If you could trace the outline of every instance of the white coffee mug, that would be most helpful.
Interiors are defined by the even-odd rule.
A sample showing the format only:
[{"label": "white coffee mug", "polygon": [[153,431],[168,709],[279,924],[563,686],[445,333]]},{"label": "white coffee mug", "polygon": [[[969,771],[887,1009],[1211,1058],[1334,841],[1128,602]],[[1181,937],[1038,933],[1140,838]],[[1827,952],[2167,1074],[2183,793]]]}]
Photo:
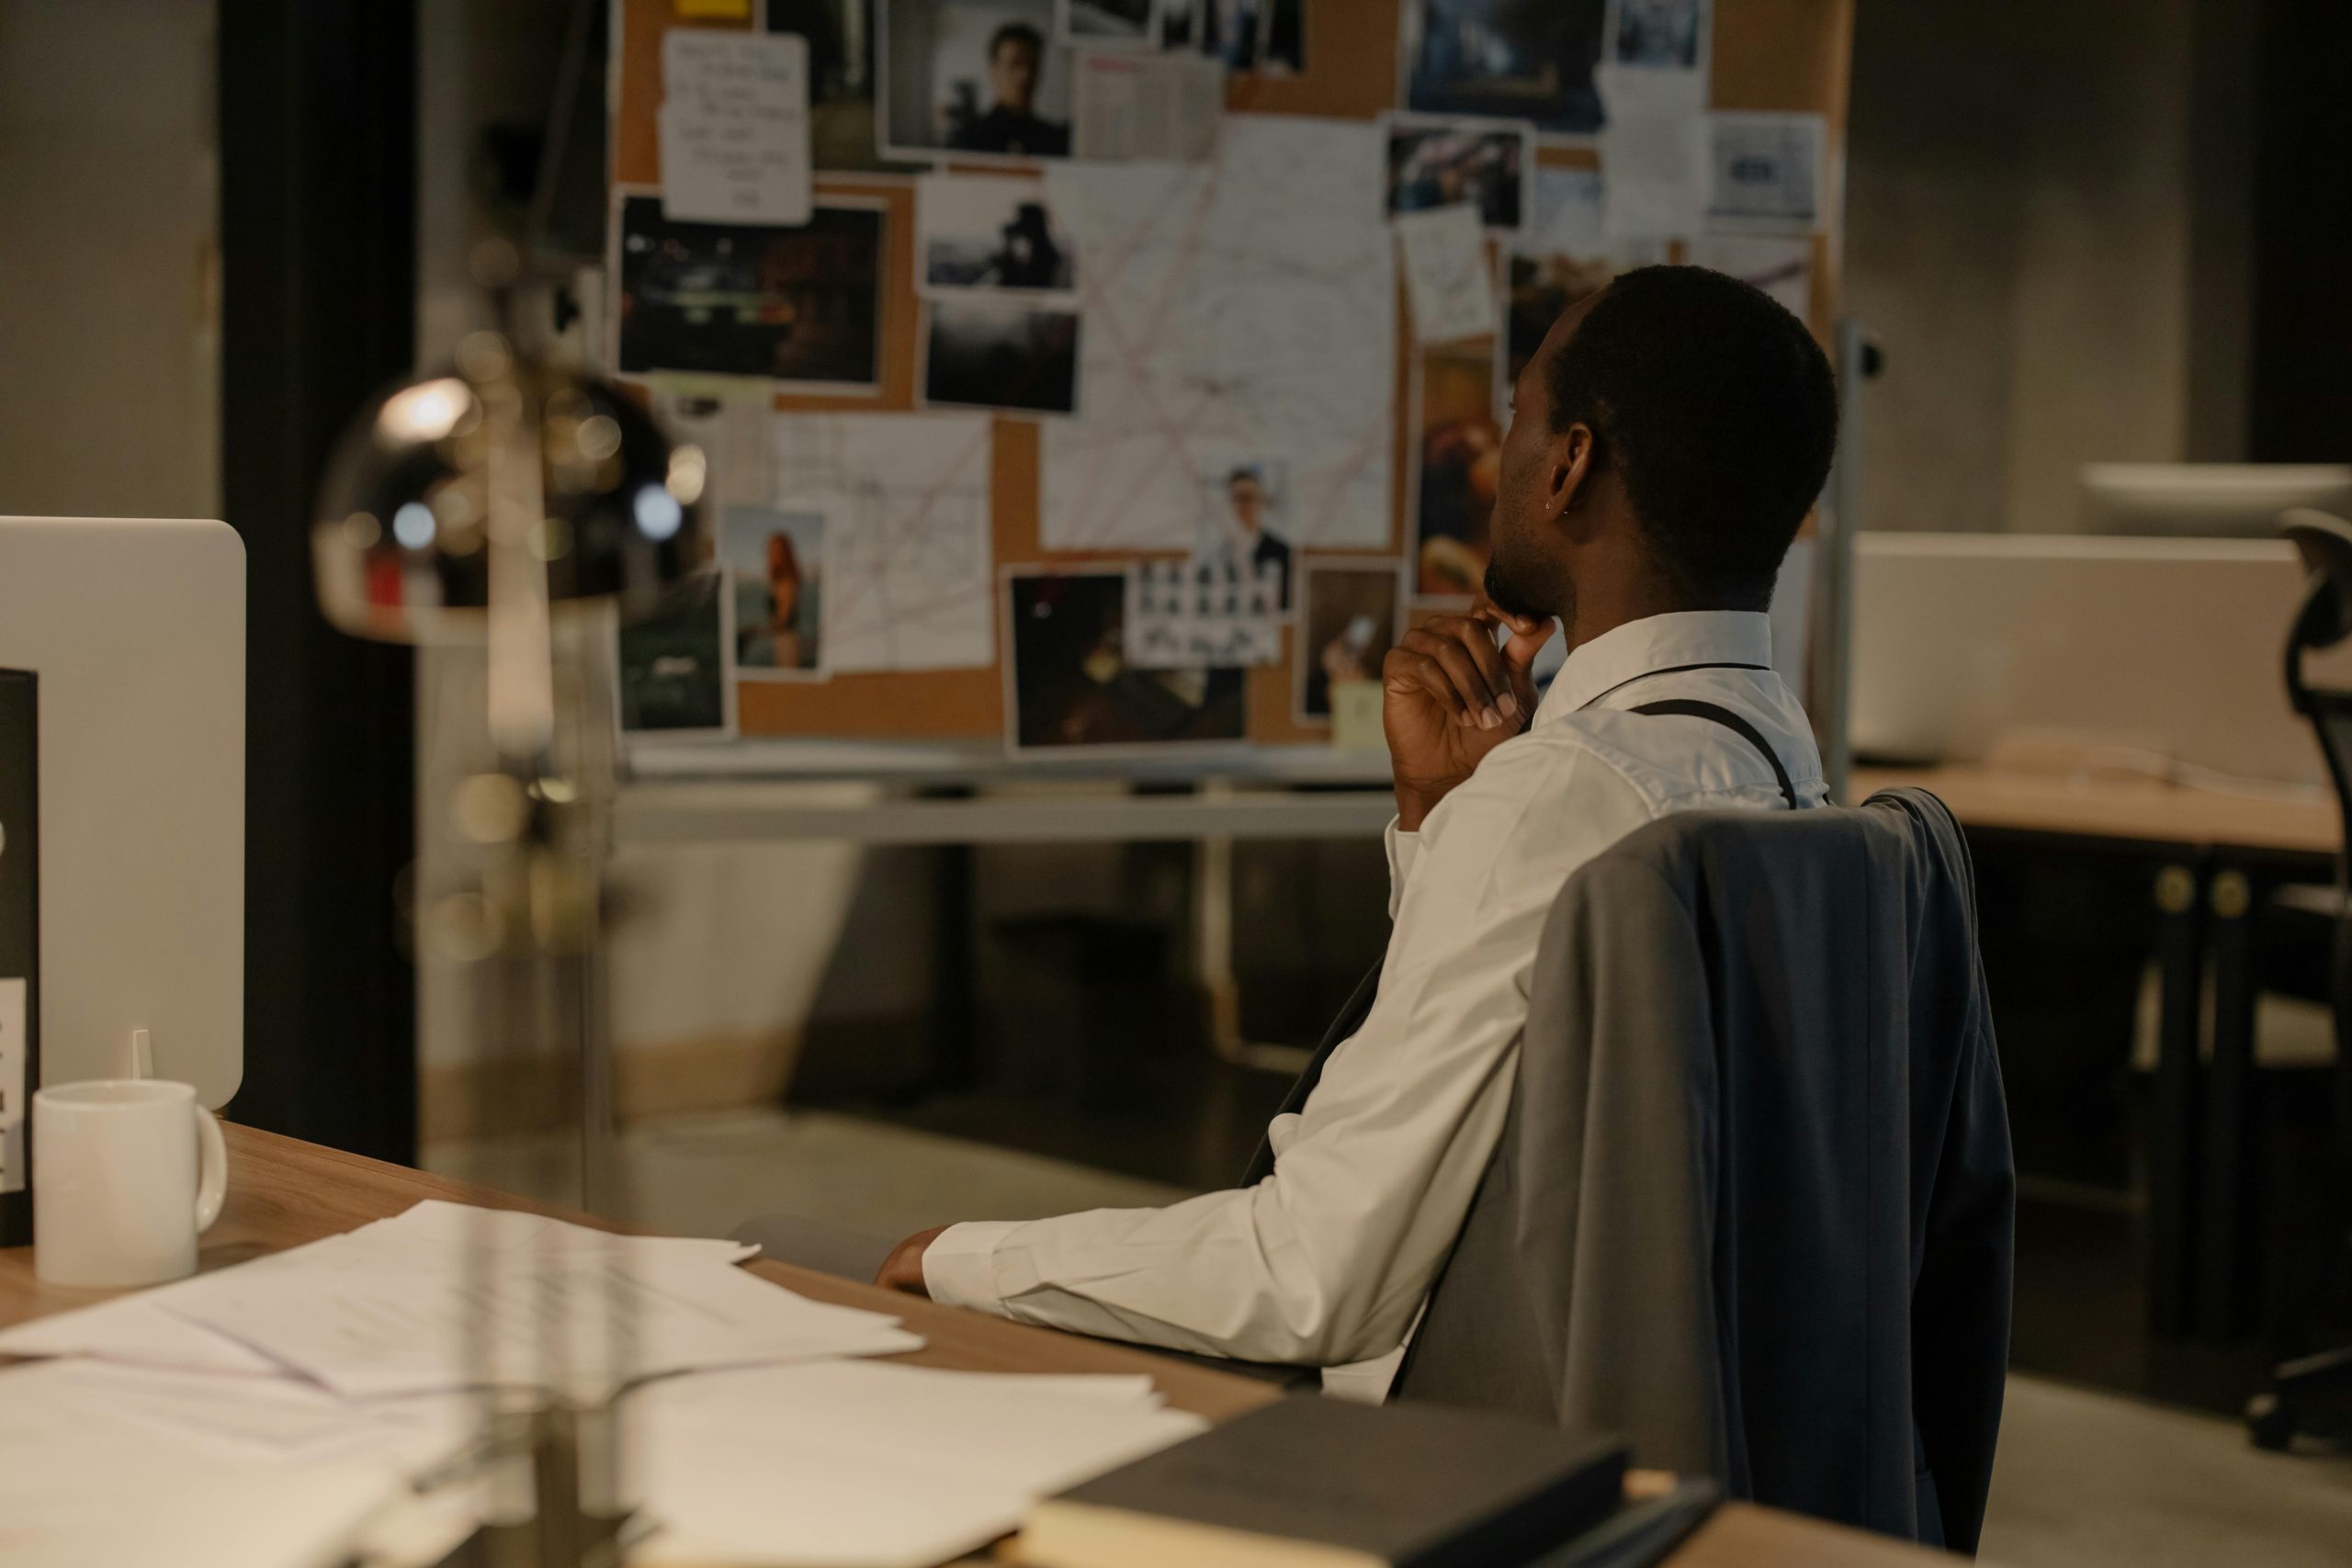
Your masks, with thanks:
[{"label": "white coffee mug", "polygon": [[42,1088],[32,1099],[32,1140],[36,1273],[44,1282],[73,1286],[145,1286],[184,1278],[196,1270],[198,1235],[218,1219],[226,1193],[226,1153],[219,1123],[185,1083],[151,1080],[99,1080]]}]

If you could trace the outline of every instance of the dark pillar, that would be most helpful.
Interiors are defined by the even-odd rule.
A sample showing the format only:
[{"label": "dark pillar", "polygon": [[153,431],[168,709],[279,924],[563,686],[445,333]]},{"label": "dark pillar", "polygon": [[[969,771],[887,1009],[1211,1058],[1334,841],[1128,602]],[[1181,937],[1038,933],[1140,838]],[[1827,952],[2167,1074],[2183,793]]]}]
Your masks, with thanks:
[{"label": "dark pillar", "polygon": [[323,465],[336,434],[366,399],[412,366],[415,287],[416,20],[413,0],[239,0],[218,7],[221,266],[222,494],[226,519],[245,539],[249,566],[245,1074],[232,1112],[241,1121],[380,1157],[413,1159],[416,1113],[414,976],[397,942],[392,886],[413,853],[413,681],[407,650],[355,643],[328,628],[312,600],[308,534]]}]

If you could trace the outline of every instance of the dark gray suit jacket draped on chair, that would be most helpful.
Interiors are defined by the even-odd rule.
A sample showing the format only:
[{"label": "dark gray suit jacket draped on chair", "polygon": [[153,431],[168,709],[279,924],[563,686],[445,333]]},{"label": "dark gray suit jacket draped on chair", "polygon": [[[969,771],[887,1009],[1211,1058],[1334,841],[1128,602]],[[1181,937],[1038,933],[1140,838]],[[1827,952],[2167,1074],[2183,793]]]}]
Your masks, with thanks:
[{"label": "dark gray suit jacket draped on chair", "polygon": [[1631,835],[1573,876],[1548,921],[1532,979],[1529,1021],[1505,1133],[1396,1381],[1396,1396],[1518,1409],[1627,1434],[1641,1464],[1716,1474],[1736,1495],[1969,1551],[1978,1540],[1997,1431],[2009,1336],[2014,1179],[2003,1091],[1977,953],[1973,873],[1956,823],[1930,795],[1887,792],[1858,809],[1676,814]]},{"label": "dark gray suit jacket draped on chair", "polygon": [[[1977,952],[1973,873],[1957,825],[1931,795],[1899,789],[1855,809],[1676,814],[1635,832],[1577,872],[1549,919],[1533,973],[1529,1020],[1505,1132],[1396,1380],[1393,1395],[1514,1410],[1627,1434],[1638,1463],[1717,1476],[1734,1495],[1968,1551],[1978,1540],[1997,1430],[2009,1334],[2013,1180],[2005,1105]],[[1329,1053],[1359,1026],[1377,987],[1375,969],[1335,1023],[1284,1109],[1302,1106]],[[1272,1171],[1272,1149],[1261,1147],[1244,1185]]]}]

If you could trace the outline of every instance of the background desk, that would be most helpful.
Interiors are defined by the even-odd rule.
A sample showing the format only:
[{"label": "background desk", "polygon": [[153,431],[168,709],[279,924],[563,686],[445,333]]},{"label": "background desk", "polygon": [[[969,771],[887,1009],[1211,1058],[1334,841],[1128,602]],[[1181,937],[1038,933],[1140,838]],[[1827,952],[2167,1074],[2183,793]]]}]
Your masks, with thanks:
[{"label": "background desk", "polygon": [[[546,1213],[587,1224],[590,1217],[256,1131],[229,1126],[230,1196],[220,1221],[205,1237],[199,1267],[216,1269],[348,1230],[432,1198]],[[1282,1397],[1263,1383],[1168,1360],[1139,1350],[1002,1321],[761,1259],[747,1267],[808,1297],[899,1315],[928,1342],[923,1349],[896,1359],[911,1364],[992,1372],[1148,1373],[1172,1404],[1216,1421]],[[1920,1568],[1954,1558],[1754,1506],[1726,1505],[1670,1562],[1679,1568]],[[30,1248],[0,1249],[0,1326],[102,1300],[117,1292],[43,1286],[35,1279]]]},{"label": "background desk", "polygon": [[[1943,798],[1973,839],[2142,854],[2150,865],[2150,894],[2158,912],[2162,1000],[2150,1129],[2148,1303],[2152,1331],[2229,1338],[2245,1328],[2251,1303],[2245,1210],[2253,1189],[2252,1083],[2256,994],[2254,943],[2257,916],[2271,890],[2284,883],[2331,879],[2344,831],[2334,800],[2274,800],[2108,778],[2081,781],[1951,765],[1920,771],[1856,769],[1849,795],[1859,801],[1879,789],[1909,784]],[[2209,983],[2213,1011],[2210,1057],[2199,1043]]]}]

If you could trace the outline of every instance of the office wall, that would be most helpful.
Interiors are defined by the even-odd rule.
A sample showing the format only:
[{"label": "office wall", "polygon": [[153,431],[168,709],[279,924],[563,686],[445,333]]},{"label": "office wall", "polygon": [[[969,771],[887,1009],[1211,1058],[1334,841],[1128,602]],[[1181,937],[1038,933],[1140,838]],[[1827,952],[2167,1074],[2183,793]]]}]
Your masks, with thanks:
[{"label": "office wall", "polygon": [[218,515],[219,503],[213,6],[196,0],[0,0],[0,513],[109,515]]},{"label": "office wall", "polygon": [[2056,530],[2072,525],[2077,466],[2091,460],[2226,460],[2243,454],[2245,378],[2247,25],[2229,0],[2070,0],[2063,6],[1956,0],[1909,0],[1858,8],[1849,162],[1846,254],[1849,304],[1886,346],[1888,368],[1871,392],[1863,451],[1868,524],[1883,528]]}]

